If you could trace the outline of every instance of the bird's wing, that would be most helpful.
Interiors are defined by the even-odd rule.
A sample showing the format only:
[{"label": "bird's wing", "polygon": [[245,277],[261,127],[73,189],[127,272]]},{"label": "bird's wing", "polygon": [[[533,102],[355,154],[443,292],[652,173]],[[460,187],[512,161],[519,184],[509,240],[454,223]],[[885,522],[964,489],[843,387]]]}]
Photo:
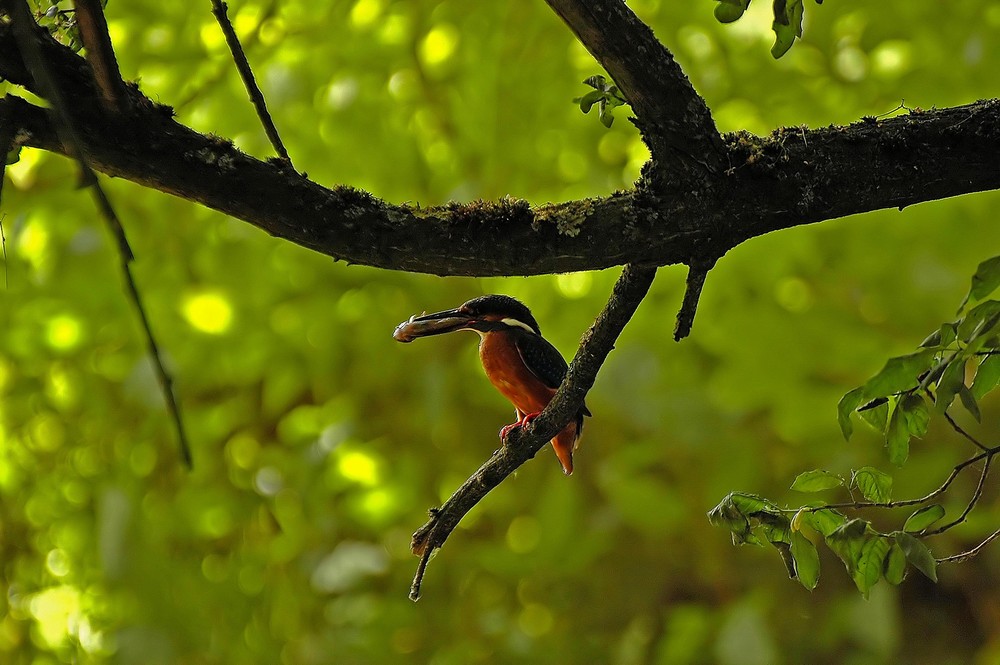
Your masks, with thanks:
[{"label": "bird's wing", "polygon": [[557,389],[565,377],[568,367],[566,362],[558,350],[542,337],[524,332],[516,335],[515,343],[522,360],[531,372],[550,388]]},{"label": "bird's wing", "polygon": [[[560,352],[550,343],[540,336],[525,332],[516,336],[515,345],[526,367],[548,387],[557,390],[567,373],[568,365]],[[584,404],[580,410],[587,415],[592,415]]]}]

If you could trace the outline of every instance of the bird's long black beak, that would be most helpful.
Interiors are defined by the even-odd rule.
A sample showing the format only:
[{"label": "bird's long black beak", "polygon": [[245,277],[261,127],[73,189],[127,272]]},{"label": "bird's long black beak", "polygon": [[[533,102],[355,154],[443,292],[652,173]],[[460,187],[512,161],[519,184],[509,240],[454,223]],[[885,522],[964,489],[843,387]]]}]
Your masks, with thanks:
[{"label": "bird's long black beak", "polygon": [[412,341],[416,338],[447,333],[468,328],[478,321],[478,318],[464,311],[460,307],[420,316],[412,315],[410,319],[399,324],[394,331],[393,338],[400,342],[407,343]]}]

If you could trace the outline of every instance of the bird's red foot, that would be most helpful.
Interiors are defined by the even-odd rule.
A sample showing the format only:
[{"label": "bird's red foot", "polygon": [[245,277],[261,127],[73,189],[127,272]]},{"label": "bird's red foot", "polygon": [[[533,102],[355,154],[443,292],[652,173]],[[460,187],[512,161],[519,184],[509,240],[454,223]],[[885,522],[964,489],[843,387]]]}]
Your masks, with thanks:
[{"label": "bird's red foot", "polygon": [[505,440],[508,434],[514,429],[518,427],[522,427],[528,424],[540,414],[540,412],[533,413],[524,415],[520,420],[502,427],[499,432],[499,436],[501,440]]}]

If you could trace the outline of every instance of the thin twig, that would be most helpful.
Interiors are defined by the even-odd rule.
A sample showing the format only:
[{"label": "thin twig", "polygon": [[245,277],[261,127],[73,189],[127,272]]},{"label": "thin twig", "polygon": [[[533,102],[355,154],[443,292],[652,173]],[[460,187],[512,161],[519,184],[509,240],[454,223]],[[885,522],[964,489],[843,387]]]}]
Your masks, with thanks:
[{"label": "thin twig", "polygon": [[980,442],[960,426],[949,413],[946,409],[943,413],[944,417],[954,430],[972,443],[981,450],[986,451],[990,449]]},{"label": "thin twig", "polygon": [[553,399],[537,418],[526,427],[512,429],[504,444],[467,480],[457,489],[441,508],[430,511],[430,520],[413,534],[411,550],[421,558],[408,596],[414,601],[419,598],[422,582],[431,553],[442,546],[464,516],[493,489],[525,462],[530,459],[576,415],[614,343],[648,291],[657,268],[630,264],[624,268],[605,307],[585,334],[564,380]]},{"label": "thin twig", "polygon": [[43,94],[52,105],[55,118],[56,130],[69,156],[73,157],[79,165],[81,183],[90,189],[103,218],[116,241],[120,259],[120,264],[129,297],[139,316],[162,390],[175,426],[184,463],[190,468],[193,463],[180,411],[173,390],[171,377],[164,364],[131,270],[130,264],[134,257],[120,221],[98,180],[96,175],[87,162],[82,142],[79,138],[71,116],[66,111],[67,105],[36,40],[36,25],[25,0],[7,0],[13,19],[14,34],[25,63]]},{"label": "thin twig", "polygon": [[213,12],[224,34],[235,63],[268,138],[280,158],[291,167],[292,163],[269,112],[267,108],[265,99],[256,81],[249,63],[234,28],[227,15],[228,7],[226,3],[221,0],[212,0]]},{"label": "thin twig", "polygon": [[985,458],[984,465],[976,488],[968,504],[960,516],[951,522],[931,531],[924,531],[921,535],[925,537],[939,534],[952,528],[964,522],[981,497],[989,474],[990,467],[993,457],[990,456]]},{"label": "thin twig", "polygon": [[937,563],[956,563],[963,562],[972,558],[979,554],[984,548],[1000,536],[1000,528],[991,534],[978,545],[970,550],[961,553],[938,559],[936,559]]}]

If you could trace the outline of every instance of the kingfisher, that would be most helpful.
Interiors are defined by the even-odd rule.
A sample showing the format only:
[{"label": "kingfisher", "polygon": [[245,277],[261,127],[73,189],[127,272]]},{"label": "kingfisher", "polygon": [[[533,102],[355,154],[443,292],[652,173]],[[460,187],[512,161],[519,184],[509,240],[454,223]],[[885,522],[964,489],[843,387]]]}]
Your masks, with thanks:
[{"label": "kingfisher", "polygon": [[[514,427],[525,426],[547,406],[566,375],[568,367],[564,358],[552,344],[542,337],[539,326],[528,307],[513,297],[494,294],[474,298],[456,308],[409,318],[394,329],[393,338],[406,344],[417,338],[463,330],[475,331],[480,336],[479,353],[487,378],[514,406],[516,421],[502,428],[499,434],[502,441]],[[566,476],[573,473],[573,453],[581,436],[585,416],[592,415],[584,404],[570,423],[550,441]]]}]

